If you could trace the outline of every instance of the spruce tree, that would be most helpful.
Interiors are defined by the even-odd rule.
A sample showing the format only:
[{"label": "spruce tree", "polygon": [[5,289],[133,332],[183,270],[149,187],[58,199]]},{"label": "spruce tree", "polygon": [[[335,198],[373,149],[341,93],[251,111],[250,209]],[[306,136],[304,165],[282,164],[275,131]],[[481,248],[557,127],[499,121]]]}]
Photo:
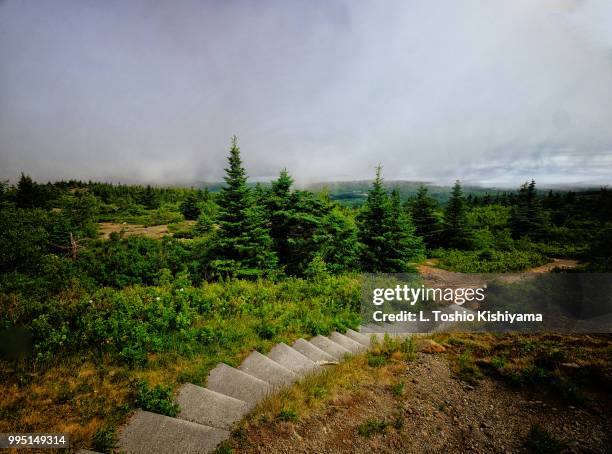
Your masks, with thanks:
[{"label": "spruce tree", "polygon": [[330,203],[307,191],[291,190],[293,180],[284,168],[276,181],[272,182],[272,186],[266,195],[266,206],[271,224],[271,235],[279,263],[288,275],[302,275],[316,255],[320,255],[326,225],[322,221],[332,208]]},{"label": "spruce tree", "polygon": [[236,136],[232,138],[228,165],[224,179],[226,184],[222,189],[218,197],[219,212],[218,221],[219,226],[214,251],[215,259],[212,264],[215,272],[220,275],[240,277],[257,277],[263,275],[275,267],[277,261],[276,256],[271,249],[272,244],[263,209],[255,204],[252,192],[247,185],[247,176],[241,158]]},{"label": "spruce tree", "polygon": [[443,237],[445,245],[449,248],[462,249],[469,249],[472,244],[471,237],[466,217],[465,200],[460,182],[457,180],[452,190],[451,196],[449,200],[445,211]]},{"label": "spruce tree", "polygon": [[159,208],[160,204],[159,198],[151,186],[152,185],[147,185],[142,195],[140,200],[141,204],[145,206],[148,209],[155,209]]},{"label": "spruce tree", "polygon": [[438,218],[435,213],[437,206],[437,201],[427,195],[428,189],[422,185],[418,189],[416,197],[409,203],[410,210],[417,235],[423,238],[425,245],[428,249],[434,249],[440,245],[440,238],[442,231],[442,226]]},{"label": "spruce tree", "polygon": [[201,213],[201,210],[199,206],[199,201],[198,197],[197,192],[191,191],[187,195],[181,204],[181,211],[186,220],[197,220]]},{"label": "spruce tree", "polygon": [[415,235],[415,229],[410,217],[403,208],[401,203],[399,191],[395,189],[391,193],[387,225],[388,231],[385,235],[388,251],[385,257],[386,261],[385,267],[388,271],[397,272],[407,271],[411,269],[410,262],[415,260],[423,254],[423,243],[421,239]]},{"label": "spruce tree", "polygon": [[16,193],[15,200],[17,208],[35,208],[40,206],[37,200],[38,196],[37,184],[31,179],[31,177],[22,173],[18,183]]},{"label": "spruce tree", "polygon": [[362,250],[360,258],[362,269],[367,272],[385,272],[390,271],[384,268],[386,263],[385,256],[388,251],[387,237],[390,206],[389,199],[383,187],[383,181],[381,177],[381,168],[379,164],[376,169],[376,176],[371,188],[368,193],[366,201],[358,216],[359,230],[359,240],[362,245]]},{"label": "spruce tree", "polygon": [[534,179],[531,182],[523,184],[520,189],[514,206],[511,212],[510,224],[512,232],[513,238],[519,238],[527,236],[533,239],[539,239],[545,234],[546,228],[546,224],[541,202],[536,192]]}]

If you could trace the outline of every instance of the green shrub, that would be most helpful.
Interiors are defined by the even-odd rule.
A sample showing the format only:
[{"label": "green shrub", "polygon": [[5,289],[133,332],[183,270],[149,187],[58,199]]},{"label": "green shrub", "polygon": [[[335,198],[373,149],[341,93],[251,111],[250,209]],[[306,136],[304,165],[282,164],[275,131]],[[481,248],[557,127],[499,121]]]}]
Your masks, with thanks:
[{"label": "green shrub", "polygon": [[136,404],[144,410],[168,416],[175,417],[178,413],[180,409],[179,405],[173,402],[173,396],[171,388],[162,385],[158,385],[153,388],[150,387],[147,381],[143,380],[137,383]]},{"label": "green shrub", "polygon": [[385,421],[368,420],[364,423],[358,426],[357,431],[359,435],[366,438],[370,438],[375,435],[384,433],[388,427],[389,423]]},{"label": "green shrub", "polygon": [[109,453],[113,452],[116,447],[117,443],[117,435],[116,428],[111,425],[106,425],[96,431],[92,439],[92,449],[98,452],[105,453]]},{"label": "green shrub", "polygon": [[295,422],[299,421],[299,416],[297,412],[293,409],[284,409],[279,412],[278,418],[282,421]]}]

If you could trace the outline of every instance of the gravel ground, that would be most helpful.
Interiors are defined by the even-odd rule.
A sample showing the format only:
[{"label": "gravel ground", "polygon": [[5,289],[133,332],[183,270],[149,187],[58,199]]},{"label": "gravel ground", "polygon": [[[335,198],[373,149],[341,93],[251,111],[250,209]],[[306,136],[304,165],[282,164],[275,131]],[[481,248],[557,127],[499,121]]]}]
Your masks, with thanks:
[{"label": "gravel ground", "polygon": [[[248,429],[240,435],[239,448],[233,452],[272,453],[439,453],[503,453],[526,452],[525,443],[533,424],[538,424],[566,446],[559,452],[610,452],[611,417],[603,408],[581,409],[557,402],[537,400],[532,396],[517,391],[487,377],[473,386],[462,382],[452,376],[447,359],[442,355],[430,355],[421,353],[416,360],[399,369],[397,379],[405,383],[403,396],[396,396],[389,385],[355,385],[355,389],[340,395],[324,407],[295,423],[279,422],[257,425]],[[368,437],[359,434],[359,427],[368,421],[387,422],[387,428]]]}]

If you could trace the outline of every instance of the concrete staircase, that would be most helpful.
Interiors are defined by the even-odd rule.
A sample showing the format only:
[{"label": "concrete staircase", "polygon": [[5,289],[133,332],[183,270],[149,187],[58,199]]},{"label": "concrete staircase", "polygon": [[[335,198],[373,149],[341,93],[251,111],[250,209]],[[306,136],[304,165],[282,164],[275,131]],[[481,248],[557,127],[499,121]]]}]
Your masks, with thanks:
[{"label": "concrete staircase", "polygon": [[[266,356],[254,350],[237,369],[220,362],[209,374],[206,388],[187,383],[180,388],[176,401],[180,407],[180,413],[174,418],[141,410],[137,410],[120,432],[118,451],[129,454],[202,453],[213,452],[220,443],[229,437],[232,426],[250,411],[254,406],[268,395],[282,388],[290,385],[301,377],[322,370],[325,365],[336,364],[349,354],[354,354],[368,349],[373,337],[384,339],[384,327],[376,332],[363,326],[360,333],[349,329],[344,335],[334,331],[329,337],[316,336],[309,340],[297,339],[291,347],[283,343],[276,344]],[[81,449],[81,453],[92,453]]]}]

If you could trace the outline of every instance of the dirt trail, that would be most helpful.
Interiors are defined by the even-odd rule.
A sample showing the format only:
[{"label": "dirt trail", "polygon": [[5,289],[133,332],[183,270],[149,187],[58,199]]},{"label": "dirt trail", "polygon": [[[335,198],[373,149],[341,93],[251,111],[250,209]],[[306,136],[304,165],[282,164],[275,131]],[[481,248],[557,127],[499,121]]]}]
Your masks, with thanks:
[{"label": "dirt trail", "polygon": [[105,239],[109,238],[111,233],[115,232],[119,233],[123,232],[125,236],[136,235],[143,235],[152,238],[158,239],[169,234],[168,225],[159,225],[147,227],[143,225],[130,224],[124,223],[101,222],[99,231],[100,235]]},{"label": "dirt trail", "polygon": [[[525,444],[533,425],[539,425],[565,445],[565,452],[605,452],[610,442],[608,435],[612,429],[609,417],[601,410],[575,408],[513,390],[487,377],[473,386],[454,379],[445,356],[420,354],[415,362],[408,363],[397,379],[405,383],[405,394],[397,397],[387,385],[354,384],[354,390],[339,396],[327,405],[296,423],[278,423],[254,427],[241,434],[241,447],[233,452],[264,453],[434,453],[441,452],[504,453],[525,452]],[[383,430],[368,437],[359,434],[359,427],[369,421],[384,422],[389,425]]]},{"label": "dirt trail", "polygon": [[[438,259],[429,259],[417,267],[427,286],[434,287],[479,287],[491,280],[490,277],[492,273],[464,273],[448,271],[437,267]],[[517,273],[495,273],[496,276],[501,277],[504,282],[512,283],[527,278],[535,273],[547,273],[552,271],[557,268],[562,269],[569,269],[574,268],[578,265],[578,261],[570,259],[563,259],[555,258],[549,263]]]}]

